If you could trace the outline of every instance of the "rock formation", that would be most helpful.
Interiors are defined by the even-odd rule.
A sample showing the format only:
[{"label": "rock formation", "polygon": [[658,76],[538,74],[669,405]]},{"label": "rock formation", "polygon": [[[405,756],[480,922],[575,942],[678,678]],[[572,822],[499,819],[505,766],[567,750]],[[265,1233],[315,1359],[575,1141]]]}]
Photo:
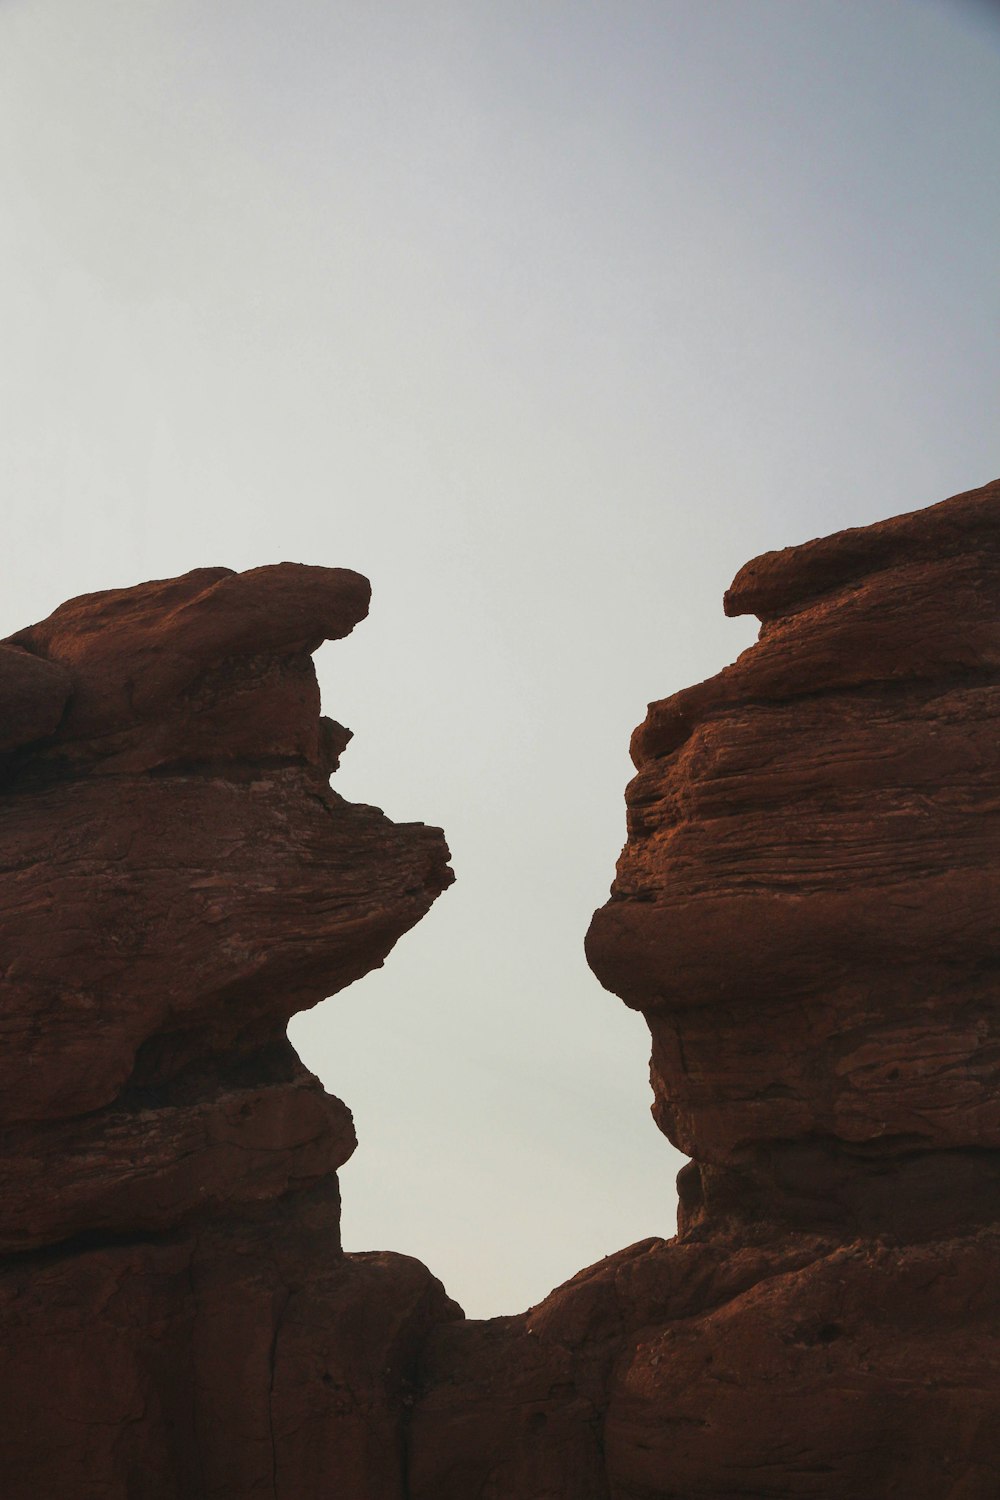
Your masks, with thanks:
[{"label": "rock formation", "polygon": [[593,917],[587,952],[599,979],[649,1020],[656,1122],[692,1160],[681,1174],[679,1232],[608,1256],[519,1317],[467,1322],[424,1267],[401,1256],[340,1253],[336,1170],[354,1146],[350,1114],[303,1069],[283,1035],[286,1018],[370,970],[451,879],[441,834],[344,803],[326,784],[348,732],[320,718],[309,653],[363,616],[368,587],[354,574],[286,565],[235,576],[222,569],[75,601],[0,647],[3,970],[0,1458],[4,1500],[243,1500],[904,1500],[996,1500],[1000,1485],[1000,482],[914,514],[758,558],[736,577],[725,608],[761,618],[761,640],[715,679],[655,704],[634,738],[628,838],[609,903]]},{"label": "rock formation", "polygon": [[627,792],[629,835],[609,902],[591,924],[587,956],[601,981],[649,1020],[655,1116],[661,1128],[693,1161],[681,1172],[679,1237],[637,1245],[591,1268],[521,1318],[438,1326],[429,1336],[424,1391],[411,1431],[411,1499],[733,1500],[740,1497],[808,1497],[812,1500],[992,1500],[1000,1490],[1000,483],[909,516],[762,557],[743,568],[725,599],[728,613],[760,616],[760,642],[714,679],[653,705],[632,743],[637,773]]},{"label": "rock formation", "polygon": [[347,805],[327,783],[349,733],[321,716],[310,655],[323,640],[343,637],[367,611],[368,583],[350,571],[283,565],[236,575],[223,568],[76,599],[0,647],[3,1036],[0,1052],[0,1345],[0,1491],[6,1500],[189,1500],[325,1494],[403,1497],[402,1429],[420,1341],[433,1322],[459,1315],[427,1270],[402,1256],[342,1256],[336,1171],[356,1145],[350,1112],[304,1069],[284,1035],[288,1018],[371,970],[452,880],[439,830],[391,824],[377,809]]}]

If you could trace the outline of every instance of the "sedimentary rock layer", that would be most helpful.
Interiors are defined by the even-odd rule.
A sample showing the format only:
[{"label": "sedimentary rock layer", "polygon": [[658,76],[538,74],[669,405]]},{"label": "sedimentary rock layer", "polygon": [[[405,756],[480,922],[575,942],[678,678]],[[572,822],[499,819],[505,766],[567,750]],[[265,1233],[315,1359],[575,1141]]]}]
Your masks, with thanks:
[{"label": "sedimentary rock layer", "polygon": [[324,639],[343,637],[367,611],[368,583],[352,572],[285,564],[237,575],[223,568],[74,600],[0,647],[0,820],[3,1005],[0,1021],[0,1414],[4,1500],[50,1495],[151,1500],[310,1494],[329,1479],[346,1494],[402,1495],[402,1419],[419,1343],[430,1324],[458,1313],[425,1268],[400,1256],[342,1256],[336,1171],[356,1145],[350,1111],[305,1070],[284,1036],[289,1016],[344,988],[380,962],[452,879],[442,833],[420,825],[393,825],[378,809],[347,804],[327,783],[349,733],[321,716],[310,654]]},{"label": "sedimentary rock layer", "polygon": [[629,834],[609,903],[595,915],[586,948],[601,982],[645,1014],[652,1034],[655,1119],[693,1161],[680,1175],[680,1234],[609,1256],[518,1318],[440,1326],[428,1336],[423,1392],[411,1427],[411,1500],[571,1496],[586,1500],[886,1500],[988,1500],[1000,1492],[1000,975],[1000,484],[915,514],[757,559],[741,572],[725,600],[731,614],[753,609],[762,619],[761,640],[716,678],[653,705],[632,742],[637,774],[627,792]]},{"label": "sedimentary rock layer", "polygon": [[310,569],[220,570],[77,601],[0,647],[3,979],[0,1092],[0,1420],[5,1500],[52,1495],[114,1500],[856,1500],[995,1500],[1000,1486],[1000,499],[1000,483],[905,517],[759,558],[739,573],[725,605],[761,616],[761,641],[715,678],[654,705],[634,738],[628,838],[609,903],[594,916],[587,951],[599,978],[649,1021],[656,1122],[693,1159],[680,1175],[680,1232],[611,1255],[520,1316],[467,1322],[422,1265],[398,1256],[340,1254],[337,1170],[355,1144],[349,1112],[306,1072],[283,1036],[286,1018],[374,966],[450,880],[441,833],[345,804],[326,784],[348,732],[320,718],[309,651],[363,614],[368,592],[357,576]]},{"label": "sedimentary rock layer", "polygon": [[742,570],[725,599],[730,614],[756,609],[763,620],[760,642],[715,679],[652,706],[632,745],[638,774],[628,790],[629,835],[609,904],[594,918],[587,949],[598,976],[650,1020],[658,1123],[716,1185],[750,1175],[776,1213],[779,1199],[800,1220],[835,1214],[877,1226],[879,1183],[885,1187],[884,1227],[898,1227],[897,1190],[904,1180],[953,1224],[957,1181],[969,1212],[995,1217],[1000,1139],[998,864],[1000,860],[1000,491],[993,485],[913,515],[758,559]]}]

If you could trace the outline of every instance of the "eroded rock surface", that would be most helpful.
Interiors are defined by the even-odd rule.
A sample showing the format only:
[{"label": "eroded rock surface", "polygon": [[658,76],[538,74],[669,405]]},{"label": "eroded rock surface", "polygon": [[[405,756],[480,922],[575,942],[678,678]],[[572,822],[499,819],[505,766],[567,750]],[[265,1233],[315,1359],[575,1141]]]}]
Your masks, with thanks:
[{"label": "eroded rock surface", "polygon": [[411,1430],[411,1499],[750,1500],[991,1500],[1000,1490],[1000,483],[911,515],[762,557],[743,569],[726,598],[727,611],[761,616],[761,640],[716,678],[653,705],[632,743],[637,775],[627,791],[629,834],[609,903],[596,914],[587,941],[589,961],[603,983],[646,1016],[652,1033],[654,1114],[662,1130],[694,1160],[681,1174],[680,1233],[609,1256],[520,1317],[437,1327],[428,1337],[423,1393]]},{"label": "eroded rock surface", "polygon": [[349,1112],[306,1072],[283,1036],[286,1018],[377,965],[451,878],[440,833],[344,803],[326,784],[348,732],[320,718],[309,652],[363,615],[368,591],[356,575],[284,566],[236,576],[220,570],[74,602],[0,647],[3,916],[0,1189],[0,1427],[4,1497],[143,1500],[996,1500],[1000,1475],[1000,483],[914,514],[756,559],[735,580],[726,608],[761,616],[761,641],[715,678],[654,705],[634,739],[628,837],[609,904],[594,916],[587,949],[595,973],[650,1023],[655,1120],[693,1162],[681,1173],[679,1233],[608,1256],[520,1316],[467,1322],[422,1265],[399,1256],[341,1254],[336,1171],[355,1144]]},{"label": "eroded rock surface", "polygon": [[660,1127],[699,1164],[703,1190],[734,1210],[785,1212],[793,1222],[898,1230],[902,1211],[912,1232],[955,1225],[958,1211],[987,1224],[996,1220],[1000,1130],[998,970],[1000,943],[1000,489],[993,485],[922,512],[757,559],[742,570],[726,597],[728,613],[758,612],[761,641],[717,677],[653,706],[632,742],[638,773],[628,791],[629,835],[609,904],[596,915],[588,939],[589,960],[602,981],[648,1017],[653,1039],[653,1077]]},{"label": "eroded rock surface", "polygon": [[343,1256],[336,1172],[356,1145],[351,1115],[303,1066],[284,1036],[287,1019],[376,967],[452,879],[440,830],[390,823],[378,809],[347,804],[327,783],[348,732],[321,717],[311,654],[323,640],[344,637],[368,609],[367,581],[347,571],[284,564],[237,575],[223,568],[74,600],[0,647],[2,1010],[0,1017],[0,1430],[4,1500],[186,1500],[338,1494],[403,1496],[403,1425],[419,1347],[430,1326],[459,1313],[424,1267],[399,1255]]}]

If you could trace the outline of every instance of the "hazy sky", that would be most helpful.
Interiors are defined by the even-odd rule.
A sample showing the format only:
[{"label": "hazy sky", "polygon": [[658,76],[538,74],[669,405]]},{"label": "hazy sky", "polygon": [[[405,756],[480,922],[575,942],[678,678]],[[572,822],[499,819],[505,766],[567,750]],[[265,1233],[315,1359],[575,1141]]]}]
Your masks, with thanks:
[{"label": "hazy sky", "polygon": [[374,582],[371,620],[318,656],[325,710],[356,731],[335,786],[346,796],[446,828],[459,882],[376,973],[291,1027],[304,1058],[355,1111],[361,1146],[342,1174],[345,1246],[418,1254],[474,1315],[517,1310],[607,1251],[674,1228],[676,1154],[649,1120],[646,1027],[589,976],[581,942],[623,842],[628,735],[648,702],[719,670],[754,638],[750,623],[723,620],[721,591],[752,554],[927,504],[1000,474],[1000,19],[973,0],[118,0],[0,0],[0,442],[6,552],[2,634],[44,616],[66,596],[219,563],[240,569],[284,559],[357,568]]}]

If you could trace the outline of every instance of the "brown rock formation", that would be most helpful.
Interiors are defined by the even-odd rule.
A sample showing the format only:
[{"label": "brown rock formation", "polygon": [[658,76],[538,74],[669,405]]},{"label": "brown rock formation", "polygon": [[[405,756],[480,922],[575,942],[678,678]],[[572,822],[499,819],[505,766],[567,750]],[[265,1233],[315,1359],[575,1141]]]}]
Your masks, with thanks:
[{"label": "brown rock formation", "polygon": [[305,1070],[284,1036],[288,1016],[349,984],[376,965],[452,879],[442,834],[419,825],[394,826],[377,809],[346,804],[327,784],[348,732],[323,720],[310,655],[323,639],[343,637],[367,611],[368,584],[351,572],[284,565],[236,575],[223,568],[76,600],[0,647],[3,765],[0,816],[3,1001],[0,1055],[0,1346],[0,1490],[5,1500],[189,1500],[320,1494],[403,1496],[402,1419],[419,1343],[432,1323],[459,1314],[427,1271],[406,1257],[341,1255],[336,1171],[356,1145],[350,1113]]},{"label": "brown rock formation", "polygon": [[1000,483],[915,514],[757,559],[736,578],[726,609],[760,615],[761,641],[715,679],[654,705],[634,738],[628,837],[609,904],[594,916],[587,951],[597,975],[650,1022],[656,1121],[693,1160],[681,1175],[680,1233],[609,1256],[520,1317],[465,1322],[424,1267],[396,1255],[342,1256],[335,1171],[354,1146],[349,1113],[306,1073],[283,1037],[287,1016],[365,973],[450,880],[440,834],[343,803],[326,784],[347,731],[320,723],[309,651],[363,615],[367,589],[355,575],[284,566],[234,577],[221,570],[74,602],[0,648],[4,949],[0,1265],[3,1500],[243,1500],[940,1500],[996,1500],[1000,1474]]},{"label": "brown rock formation", "polygon": [[595,973],[650,1019],[657,1122],[701,1170],[690,1174],[686,1193],[741,1212],[755,1206],[796,1223],[901,1231],[905,1215],[916,1232],[963,1221],[994,1222],[1000,1207],[996,1159],[982,1152],[1000,1147],[1000,1019],[995,1002],[1000,952],[1000,687],[1000,490],[995,485],[915,514],[757,559],[742,570],[725,599],[728,613],[757,612],[763,621],[760,642],[716,678],[652,706],[632,745],[638,773],[629,790],[629,837],[609,904],[595,918],[587,944]]},{"label": "brown rock formation", "polygon": [[629,835],[609,904],[594,916],[587,952],[598,977],[649,1020],[656,1121],[694,1161],[682,1172],[679,1238],[637,1245],[584,1272],[523,1317],[441,1326],[429,1334],[424,1390],[411,1430],[411,1500],[574,1496],[581,1500],[720,1500],[771,1496],[818,1500],[990,1500],[1000,1493],[1000,676],[1000,483],[915,514],[760,558],[743,569],[726,598],[727,611],[760,614],[761,641],[715,679],[652,706],[632,745],[638,774],[628,789]]}]

